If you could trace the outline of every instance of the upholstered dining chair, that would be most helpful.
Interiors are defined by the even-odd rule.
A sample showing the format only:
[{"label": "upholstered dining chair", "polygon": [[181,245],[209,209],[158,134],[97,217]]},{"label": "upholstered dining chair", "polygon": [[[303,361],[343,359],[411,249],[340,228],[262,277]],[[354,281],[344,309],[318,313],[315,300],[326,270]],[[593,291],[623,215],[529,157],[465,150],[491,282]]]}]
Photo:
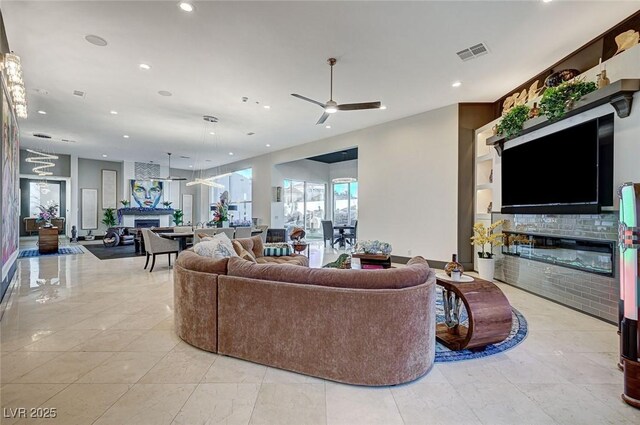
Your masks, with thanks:
[{"label": "upholstered dining chair", "polygon": [[223,233],[225,233],[229,238],[230,239],[234,239],[235,235],[235,229],[233,228],[216,228],[216,234]]},{"label": "upholstered dining chair", "polygon": [[201,240],[200,236],[198,236],[202,234],[205,235],[212,237],[216,234],[217,228],[203,228],[199,229],[196,229],[194,233],[194,241],[193,239],[194,244],[199,243]]},{"label": "upholstered dining chair", "polygon": [[267,234],[269,227],[268,225],[257,225],[256,228],[257,229],[262,231],[262,233],[260,233],[260,236],[262,240],[263,244],[266,243],[267,238]]},{"label": "upholstered dining chair", "polygon": [[349,242],[354,247],[357,241],[357,234],[358,222],[359,221],[355,220],[353,221],[354,229],[346,233],[345,232],[345,237]]},{"label": "upholstered dining chair", "polygon": [[251,236],[251,231],[252,231],[251,227],[237,227],[235,230],[235,239],[246,238],[250,238]]},{"label": "upholstered dining chair", "polygon": [[171,267],[171,254],[175,254],[178,255],[179,249],[179,242],[176,240],[171,240],[163,238],[150,230],[151,229],[142,229],[142,233],[145,245],[146,255],[146,261],[144,269],[147,269],[150,257],[152,256],[152,263],[149,272],[152,272],[155,265],[156,256],[160,254],[168,254],[168,259],[169,267]]}]

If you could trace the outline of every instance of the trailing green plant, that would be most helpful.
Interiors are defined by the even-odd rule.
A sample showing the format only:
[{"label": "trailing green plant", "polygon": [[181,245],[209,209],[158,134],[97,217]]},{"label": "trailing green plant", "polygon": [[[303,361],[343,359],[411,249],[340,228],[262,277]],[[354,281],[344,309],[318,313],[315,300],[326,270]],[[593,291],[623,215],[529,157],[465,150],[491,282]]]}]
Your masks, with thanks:
[{"label": "trailing green plant", "polygon": [[540,104],[541,113],[545,115],[550,120],[556,120],[562,118],[575,102],[585,95],[597,90],[597,85],[593,82],[586,82],[582,80],[574,80],[562,83],[555,87],[547,88],[542,97]]},{"label": "trailing green plant", "polygon": [[104,210],[102,222],[104,224],[108,227],[112,227],[116,226],[117,222],[117,220],[115,214],[115,210],[112,208],[108,208]]},{"label": "trailing green plant", "polygon": [[178,226],[179,225],[183,224],[183,218],[184,214],[182,210],[178,209],[175,209],[172,215],[174,223]]},{"label": "trailing green plant", "polygon": [[506,113],[498,125],[497,132],[507,138],[512,138],[522,131],[524,122],[529,118],[529,114],[530,108],[526,105],[519,105],[514,107]]}]

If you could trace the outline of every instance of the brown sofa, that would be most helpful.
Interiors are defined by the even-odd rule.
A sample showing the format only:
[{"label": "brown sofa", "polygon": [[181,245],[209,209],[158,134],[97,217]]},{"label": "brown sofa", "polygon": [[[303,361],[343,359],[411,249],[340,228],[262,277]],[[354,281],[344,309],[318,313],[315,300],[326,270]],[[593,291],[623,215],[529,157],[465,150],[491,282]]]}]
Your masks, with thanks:
[{"label": "brown sofa", "polygon": [[399,384],[414,380],[428,372],[433,364],[435,352],[435,274],[421,257],[414,258],[403,268],[380,270],[313,269],[282,264],[258,264],[238,258],[216,260],[199,256],[191,251],[184,251],[179,256],[174,269],[175,320],[177,333],[185,341],[202,349],[267,365],[345,383],[374,386]]}]

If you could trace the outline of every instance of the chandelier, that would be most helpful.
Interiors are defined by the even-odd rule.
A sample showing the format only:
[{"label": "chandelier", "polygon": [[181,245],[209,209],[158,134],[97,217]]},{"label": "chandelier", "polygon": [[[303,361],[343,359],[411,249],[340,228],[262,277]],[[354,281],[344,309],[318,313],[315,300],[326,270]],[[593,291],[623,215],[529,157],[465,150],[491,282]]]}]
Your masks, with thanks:
[{"label": "chandelier", "polygon": [[[218,178],[223,177],[223,175],[205,178],[203,176],[203,171],[201,166],[199,172],[199,177],[196,177],[196,172],[194,169],[194,179],[186,184],[186,186],[201,185],[223,189],[226,187],[221,184],[213,181]],[[202,141],[203,151],[206,145],[206,135],[208,131],[208,124],[214,124],[218,122],[218,118],[208,115],[203,116],[204,123]],[[208,133],[216,135],[217,131],[212,131]]]},{"label": "chandelier", "polygon": [[11,97],[13,106],[17,116],[26,119],[27,117],[27,111],[26,92],[23,79],[20,57],[12,53],[8,53],[4,55],[3,63],[3,67],[7,82],[8,91]]},{"label": "chandelier", "polygon": [[58,156],[30,149],[25,150],[31,154],[37,155],[39,156],[30,156],[24,160],[26,162],[35,164],[39,164],[32,169],[32,171],[40,176],[50,176],[54,174],[51,171],[47,171],[47,168],[51,168],[55,166],[55,163],[51,162],[51,160],[58,159]]}]

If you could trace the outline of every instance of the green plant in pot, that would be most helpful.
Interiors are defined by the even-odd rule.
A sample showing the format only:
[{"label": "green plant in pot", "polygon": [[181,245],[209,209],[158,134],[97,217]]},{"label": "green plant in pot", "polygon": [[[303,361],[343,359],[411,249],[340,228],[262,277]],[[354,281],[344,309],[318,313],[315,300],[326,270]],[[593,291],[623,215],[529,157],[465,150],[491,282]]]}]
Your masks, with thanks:
[{"label": "green plant in pot", "polygon": [[183,218],[184,214],[182,210],[178,209],[175,209],[172,215],[173,217],[173,222],[174,222],[176,226],[182,225],[183,223]]},{"label": "green plant in pot", "polygon": [[109,228],[112,227],[116,226],[117,222],[117,219],[115,214],[115,210],[112,208],[108,208],[104,210],[103,215],[102,223]]},{"label": "green plant in pot", "polygon": [[594,91],[598,88],[594,82],[586,82],[582,80],[573,80],[561,84],[555,87],[547,88],[542,97],[540,104],[541,113],[545,115],[550,120],[557,120],[563,117],[568,110],[572,109],[574,103],[587,94]]},{"label": "green plant in pot", "polygon": [[529,117],[530,108],[526,105],[518,105],[513,108],[505,115],[498,125],[497,132],[508,139],[517,136],[522,131],[524,123]]}]

